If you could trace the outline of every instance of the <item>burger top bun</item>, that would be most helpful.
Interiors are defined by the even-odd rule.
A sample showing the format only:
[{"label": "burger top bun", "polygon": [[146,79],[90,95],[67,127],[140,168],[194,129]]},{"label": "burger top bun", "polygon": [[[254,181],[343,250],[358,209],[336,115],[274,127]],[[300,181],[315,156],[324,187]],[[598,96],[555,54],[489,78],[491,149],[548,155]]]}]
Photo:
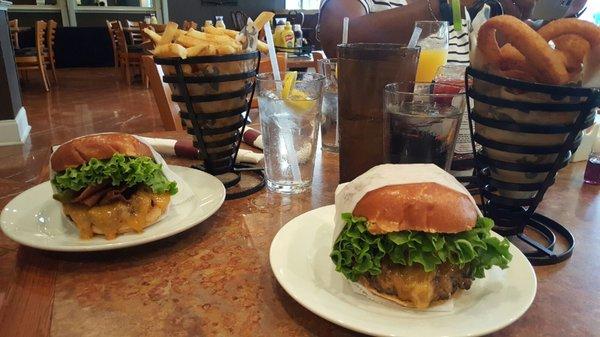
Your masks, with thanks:
[{"label": "burger top bun", "polygon": [[79,137],[62,144],[52,155],[50,160],[51,168],[54,172],[58,172],[85,164],[93,158],[100,160],[109,159],[115,154],[121,154],[125,156],[136,157],[146,156],[152,158],[153,154],[150,147],[140,141],[132,135],[121,133],[105,133]]},{"label": "burger top bun", "polygon": [[[332,240],[335,241],[345,226],[345,222],[341,218],[342,213],[352,213],[357,216],[365,216],[371,221],[385,220],[379,223],[378,228],[368,229],[374,231],[378,230],[382,233],[393,230],[400,230],[407,229],[436,231],[440,232],[447,231],[457,232],[466,230],[466,224],[461,221],[451,228],[439,227],[438,221],[448,221],[452,215],[458,220],[458,206],[465,212],[466,218],[470,223],[473,218],[473,211],[479,217],[481,214],[473,198],[463,185],[447,172],[433,164],[385,164],[374,167],[349,183],[339,185],[336,191],[335,202],[335,226]],[[380,214],[370,213],[374,211],[363,207],[378,200],[383,202],[377,206],[381,209]],[[414,203],[417,191],[421,189],[423,200],[408,207],[406,203],[411,197]],[[394,186],[374,193],[357,208],[362,199],[370,192],[387,186]],[[438,205],[428,204],[425,198],[435,197],[440,199]],[[396,223],[386,223],[387,215],[399,218],[392,219]],[[400,187],[395,185],[416,185]],[[442,205],[449,202],[453,204],[446,206]],[[392,201],[392,196],[399,199]],[[475,225],[475,219],[470,225]]]},{"label": "burger top bun", "polygon": [[368,218],[368,232],[376,235],[407,230],[434,233],[456,233],[472,229],[477,221],[477,209],[467,196],[443,185],[428,182],[424,183],[417,183],[385,186],[368,192],[358,203],[353,210],[353,215]]}]

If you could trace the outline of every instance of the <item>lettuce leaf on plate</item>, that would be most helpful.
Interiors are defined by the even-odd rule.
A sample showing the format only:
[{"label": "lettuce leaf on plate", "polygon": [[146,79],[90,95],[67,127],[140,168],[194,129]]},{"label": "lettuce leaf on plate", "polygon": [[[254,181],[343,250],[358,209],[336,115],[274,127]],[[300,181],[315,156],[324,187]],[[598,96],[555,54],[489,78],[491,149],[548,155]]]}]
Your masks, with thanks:
[{"label": "lettuce leaf on plate", "polygon": [[90,185],[96,185],[108,182],[114,186],[126,185],[128,188],[138,184],[144,184],[150,188],[155,193],[168,193],[172,195],[178,191],[176,182],[167,179],[162,170],[162,166],[149,157],[127,157],[120,154],[114,154],[109,160],[102,160],[92,159],[88,162],[76,168],[69,168],[55,175],[51,182],[58,189],[60,194],[69,191],[79,191]]},{"label": "lettuce leaf on plate", "polygon": [[471,230],[454,234],[429,233],[413,231],[406,231],[390,233],[383,235],[374,235],[367,231],[367,219],[360,217],[355,217],[350,213],[344,213],[341,218],[347,223],[336,240],[330,256],[336,266],[336,270],[352,281],[357,281],[360,276],[365,275],[375,276],[381,274],[381,263],[384,258],[388,258],[392,263],[407,266],[411,266],[416,263],[421,264],[426,272],[435,271],[437,266],[447,262],[462,268],[467,267],[473,278],[483,278],[485,270],[495,265],[503,269],[507,267],[512,258],[509,249],[510,245],[507,239],[502,240],[491,236],[491,228],[495,225],[491,219],[482,217],[478,218],[476,226]]}]

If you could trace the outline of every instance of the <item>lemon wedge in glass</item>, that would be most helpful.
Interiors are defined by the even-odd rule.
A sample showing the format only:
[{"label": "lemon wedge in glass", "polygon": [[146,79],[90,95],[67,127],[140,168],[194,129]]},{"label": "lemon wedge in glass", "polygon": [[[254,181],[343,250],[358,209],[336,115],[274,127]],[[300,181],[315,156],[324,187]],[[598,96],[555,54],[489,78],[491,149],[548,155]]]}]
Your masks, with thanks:
[{"label": "lemon wedge in glass", "polygon": [[285,76],[283,85],[282,94],[282,98],[287,106],[291,107],[295,112],[300,113],[305,113],[312,109],[315,105],[317,101],[310,99],[306,93],[300,90],[294,88],[297,80],[297,72],[293,71],[294,72],[287,72]]}]

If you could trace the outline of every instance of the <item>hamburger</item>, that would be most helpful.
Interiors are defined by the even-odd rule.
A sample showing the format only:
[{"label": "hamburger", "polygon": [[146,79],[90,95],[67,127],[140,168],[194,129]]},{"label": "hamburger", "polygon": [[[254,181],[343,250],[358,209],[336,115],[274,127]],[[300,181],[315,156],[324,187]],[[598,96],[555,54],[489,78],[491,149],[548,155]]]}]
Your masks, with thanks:
[{"label": "hamburger", "polygon": [[462,289],[468,290],[475,279],[485,277],[485,270],[495,266],[505,269],[512,258],[507,240],[492,236],[493,220],[481,216],[473,199],[465,188],[450,175],[435,165],[412,164],[408,165],[382,165],[374,168],[338,190],[336,194],[336,228],[333,247],[330,256],[339,272],[365,292],[407,307],[423,309],[451,298]]},{"label": "hamburger", "polygon": [[91,239],[95,234],[102,235],[109,240],[116,238],[118,234],[130,232],[141,232],[147,227],[157,222],[167,211],[172,195],[177,193],[177,183],[168,180],[164,173],[162,165],[156,162],[150,147],[131,135],[119,133],[107,133],[86,136],[74,139],[62,145],[51,155],[50,162],[54,198],[62,203],[63,212],[76,226],[82,239]]}]

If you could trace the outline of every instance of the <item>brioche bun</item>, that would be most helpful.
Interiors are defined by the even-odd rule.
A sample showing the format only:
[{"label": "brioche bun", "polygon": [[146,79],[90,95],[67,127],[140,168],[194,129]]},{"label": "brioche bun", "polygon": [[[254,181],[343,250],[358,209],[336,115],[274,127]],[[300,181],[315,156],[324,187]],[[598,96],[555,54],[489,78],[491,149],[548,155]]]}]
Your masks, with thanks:
[{"label": "brioche bun", "polygon": [[151,149],[132,135],[121,133],[106,133],[79,137],[63,144],[53,153],[50,160],[51,170],[58,172],[71,168],[78,167],[88,162],[93,158],[100,160],[110,159],[115,154],[120,154],[131,157],[153,157]]},{"label": "brioche bun", "polygon": [[353,216],[365,217],[368,221],[368,231],[375,235],[408,230],[432,233],[457,233],[470,230],[476,225],[478,215],[477,208],[467,196],[452,189],[436,183],[416,183],[412,184],[390,185],[370,191],[358,202],[353,211]]}]

